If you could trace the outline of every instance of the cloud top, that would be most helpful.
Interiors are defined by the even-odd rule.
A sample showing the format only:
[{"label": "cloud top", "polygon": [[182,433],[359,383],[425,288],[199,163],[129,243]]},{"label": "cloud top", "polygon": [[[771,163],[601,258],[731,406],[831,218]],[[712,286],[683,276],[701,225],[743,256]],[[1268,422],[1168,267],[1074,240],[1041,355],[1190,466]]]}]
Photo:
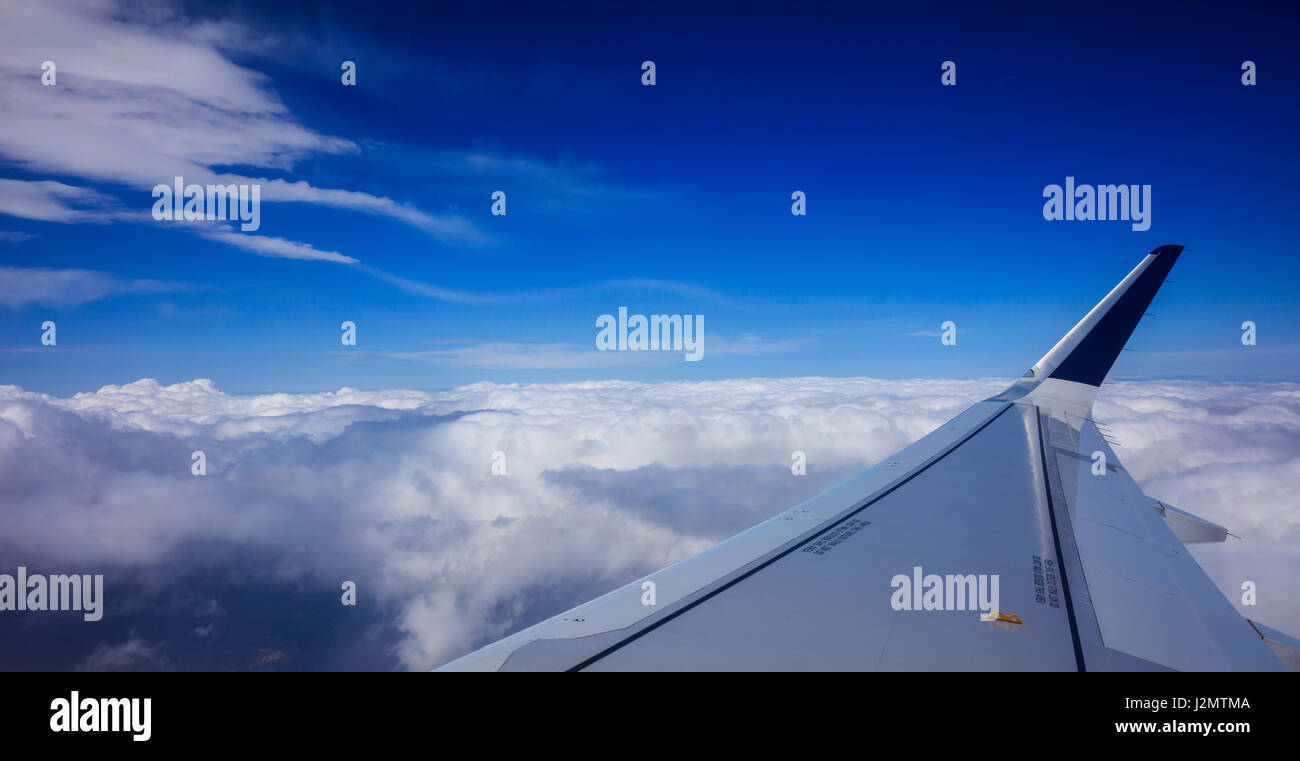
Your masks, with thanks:
[{"label": "cloud top", "polygon": [[[61,398],[0,386],[0,562],[56,572],[105,572],[107,605],[102,629],[59,619],[43,626],[76,628],[72,643],[36,655],[35,665],[62,668],[428,668],[710,546],[854,474],[923,435],[968,405],[1007,385],[1005,379],[885,381],[861,378],[763,378],[692,383],[595,382],[534,385],[477,384],[441,391],[341,389],[322,393],[235,395],[204,379],[166,385],[147,379]],[[1294,384],[1168,383],[1118,383],[1105,387],[1096,414],[1112,425],[1125,463],[1150,494],[1230,527],[1247,541],[1195,551],[1233,602],[1242,579],[1257,581],[1261,605],[1245,613],[1281,629],[1300,632],[1300,606],[1287,591],[1296,573],[1300,537],[1294,507],[1300,472],[1300,389]],[[362,603],[354,611],[339,604],[339,585],[354,580]],[[789,457],[797,449],[807,454],[808,476],[792,476]],[[206,453],[208,475],[191,475],[193,450]],[[504,455],[505,476],[493,475],[494,452]]]}]

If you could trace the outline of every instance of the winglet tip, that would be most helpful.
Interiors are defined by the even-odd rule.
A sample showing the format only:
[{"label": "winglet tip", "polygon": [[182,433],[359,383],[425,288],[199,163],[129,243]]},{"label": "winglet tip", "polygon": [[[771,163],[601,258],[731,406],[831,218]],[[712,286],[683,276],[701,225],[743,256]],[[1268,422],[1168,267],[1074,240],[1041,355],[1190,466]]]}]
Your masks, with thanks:
[{"label": "winglet tip", "polygon": [[1160,287],[1166,279],[1184,247],[1176,244],[1167,244],[1156,248],[1086,317],[1047,356],[1062,350],[1064,354],[1051,370],[1048,377],[1095,386],[1100,386]]}]

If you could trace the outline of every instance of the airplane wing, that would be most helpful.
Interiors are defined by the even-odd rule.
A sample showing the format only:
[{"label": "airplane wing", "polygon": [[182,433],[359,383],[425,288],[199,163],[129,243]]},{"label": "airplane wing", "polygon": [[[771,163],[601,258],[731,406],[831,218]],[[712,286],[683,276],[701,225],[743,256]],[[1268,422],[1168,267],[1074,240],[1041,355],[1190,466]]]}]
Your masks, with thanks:
[{"label": "airplane wing", "polygon": [[1223,541],[1226,529],[1145,495],[1120,462],[1090,409],[1103,380],[1183,249],[1164,245],[1149,254],[1049,352],[1005,392],[975,404],[925,437],[847,482],[707,550],[447,664],[443,670],[1284,670],[1282,657],[1300,642],[1241,617],[1186,550],[1185,542]]}]

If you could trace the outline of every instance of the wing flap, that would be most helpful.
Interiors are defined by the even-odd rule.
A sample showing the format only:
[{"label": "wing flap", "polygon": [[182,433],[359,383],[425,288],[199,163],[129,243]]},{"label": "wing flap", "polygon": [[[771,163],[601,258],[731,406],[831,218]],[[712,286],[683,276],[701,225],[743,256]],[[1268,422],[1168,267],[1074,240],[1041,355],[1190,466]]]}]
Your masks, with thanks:
[{"label": "wing flap", "polygon": [[1180,541],[1185,544],[1194,543],[1215,543],[1225,541],[1229,532],[1225,527],[1167,504],[1159,500],[1155,500],[1155,508]]},{"label": "wing flap", "polygon": [[[1281,664],[1251,632],[1242,618],[1193,559],[1169,520],[1170,509],[1143,493],[1091,419],[1064,414],[1047,425],[1047,448],[1058,453],[1051,478],[1060,485],[1056,493],[1067,513],[1081,578],[1071,579],[1077,599],[1086,599],[1087,605],[1079,605],[1085,660],[1094,660],[1099,649],[1109,649],[1178,670],[1278,670]],[[1195,532],[1209,532],[1214,525],[1178,510],[1173,521]]]},{"label": "wing flap", "polygon": [[1249,624],[1254,628],[1261,638],[1274,653],[1286,666],[1289,671],[1300,672],[1300,639],[1250,619]]}]

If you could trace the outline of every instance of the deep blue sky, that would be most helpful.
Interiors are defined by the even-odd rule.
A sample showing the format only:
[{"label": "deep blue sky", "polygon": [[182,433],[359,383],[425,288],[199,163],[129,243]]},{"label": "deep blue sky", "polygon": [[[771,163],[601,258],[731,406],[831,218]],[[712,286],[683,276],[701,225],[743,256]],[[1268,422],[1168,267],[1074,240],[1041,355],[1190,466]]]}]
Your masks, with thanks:
[{"label": "deep blue sky", "polygon": [[[917,4],[869,9],[859,4],[710,9],[665,5],[403,5],[312,3],[185,8],[185,24],[219,19],[235,30],[212,45],[225,59],[266,76],[261,85],[286,105],[288,122],[357,144],[351,153],[305,152],[290,166],[212,165],[216,169],[386,197],[429,213],[462,216],[483,238],[449,242],[388,216],[317,204],[263,202],[259,232],[343,254],[392,276],[472,295],[471,302],[440,299],[333,262],[266,257],[153,220],[85,223],[1,215],[0,266],[82,269],[178,284],[160,292],[127,292],[80,304],[0,307],[0,382],[62,395],[153,376],[166,384],[206,376],[229,392],[452,386],[475,381],[639,380],[812,375],[903,377],[1019,376],[1151,249],[1170,242],[1190,247],[1111,376],[1293,379],[1300,364],[1296,204],[1298,74],[1296,13],[1179,4],[1148,10],[1019,6],[1009,11]],[[634,312],[705,314],[705,360],[595,355],[595,318],[622,305]],[[1151,230],[1136,233],[1126,222],[1049,222],[1042,219],[1043,187],[1071,175],[1080,183],[1151,184]],[[0,156],[0,177],[26,181],[50,179],[115,197],[126,210],[148,214],[148,188],[60,171],[11,152]],[[360,346],[344,349],[337,340],[343,319],[357,322]],[[958,346],[944,348],[934,334],[945,319],[958,323]],[[58,348],[40,348],[40,322],[58,322]],[[1241,347],[1241,321],[1258,323],[1259,346]],[[341,86],[339,62],[357,62],[358,86]],[[940,63],[956,61],[958,86],[940,87]],[[808,216],[789,214],[794,189],[808,193]],[[1241,61],[1258,64],[1258,86],[1241,86]],[[508,193],[508,216],[491,216],[489,195]],[[657,86],[641,86],[641,61],[657,63]],[[464,355],[388,356],[452,349]]]}]

